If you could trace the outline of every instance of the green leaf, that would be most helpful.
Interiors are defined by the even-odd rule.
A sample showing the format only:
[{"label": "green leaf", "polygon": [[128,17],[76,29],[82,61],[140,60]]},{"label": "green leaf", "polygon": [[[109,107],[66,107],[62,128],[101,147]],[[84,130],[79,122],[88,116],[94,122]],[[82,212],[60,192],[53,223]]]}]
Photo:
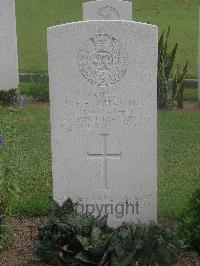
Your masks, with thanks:
[{"label": "green leaf", "polygon": [[127,257],[125,258],[121,261],[121,265],[124,266],[130,266],[134,265],[132,266],[136,265],[135,253],[137,252],[132,252],[134,253],[127,255],[129,256],[125,256]]},{"label": "green leaf", "polygon": [[110,266],[122,266],[120,263],[120,262],[115,254],[112,254],[110,262]]},{"label": "green leaf", "polygon": [[61,209],[64,214],[71,214],[74,210],[74,205],[72,201],[70,200],[72,199],[67,199],[63,204],[61,208]]},{"label": "green leaf", "polygon": [[90,260],[92,259],[90,258],[85,254],[82,252],[78,253],[75,257],[76,259],[84,263],[86,263],[95,265],[98,263],[94,260]]},{"label": "green leaf", "polygon": [[90,239],[82,236],[78,236],[76,237],[79,242],[85,251],[88,251],[91,246],[90,241]]}]

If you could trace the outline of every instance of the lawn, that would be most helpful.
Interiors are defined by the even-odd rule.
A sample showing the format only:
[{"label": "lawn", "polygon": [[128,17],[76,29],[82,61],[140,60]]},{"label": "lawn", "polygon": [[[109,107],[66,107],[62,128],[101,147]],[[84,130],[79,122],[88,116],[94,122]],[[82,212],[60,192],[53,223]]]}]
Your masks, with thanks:
[{"label": "lawn", "polygon": [[198,100],[198,89],[190,89],[186,88],[188,89],[184,89],[184,100],[186,101],[190,101],[197,102]]},{"label": "lawn", "polygon": [[[11,135],[15,136],[12,158],[13,158],[13,169],[20,186],[20,195],[19,199],[13,203],[15,213],[35,214],[39,215],[47,212],[49,208],[48,202],[48,198],[52,193],[51,157],[50,144],[49,105],[47,106],[27,107],[13,111],[2,108],[0,114],[0,133],[6,137]],[[200,116],[198,112],[176,112],[165,111],[159,112],[158,121],[158,209],[160,215],[167,215],[178,216],[186,204],[193,191],[200,186]]]},{"label": "lawn", "polygon": [[[47,61],[46,38],[46,28],[50,26],[62,23],[81,20],[82,18],[82,0],[16,0],[17,32],[18,37],[19,59],[20,72],[47,72]],[[198,23],[198,12],[199,0],[156,0],[152,1],[146,0],[135,0],[133,3],[133,8],[134,18],[136,21],[147,22],[158,25],[161,33],[164,28],[171,26],[171,36],[170,43],[173,44],[178,41],[179,45],[178,58],[177,63],[182,64],[188,60],[190,62],[189,77],[197,77],[197,57]]]}]

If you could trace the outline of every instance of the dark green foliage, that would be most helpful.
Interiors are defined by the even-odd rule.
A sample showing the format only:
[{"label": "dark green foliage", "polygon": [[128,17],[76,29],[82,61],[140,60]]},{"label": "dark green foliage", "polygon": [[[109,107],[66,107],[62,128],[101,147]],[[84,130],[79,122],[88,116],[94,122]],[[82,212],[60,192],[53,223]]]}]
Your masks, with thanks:
[{"label": "dark green foliage", "polygon": [[200,253],[200,189],[197,189],[195,193],[193,195],[190,201],[186,210],[184,210],[183,217],[178,229],[181,236],[181,237],[185,238],[186,242],[193,248],[198,252]]},{"label": "dark green foliage", "polygon": [[188,67],[188,62],[186,62],[186,63],[182,68],[177,65],[175,74],[174,75],[172,79],[173,87],[173,92],[172,99],[177,101],[177,104],[179,108],[183,108],[184,93],[183,82],[187,75]]},{"label": "dark green foliage", "polygon": [[16,101],[18,96],[18,90],[16,89],[11,89],[8,91],[4,90],[0,90],[0,106],[9,106],[15,104]]},{"label": "dark green foliage", "polygon": [[40,73],[42,74],[36,74],[28,76],[27,80],[23,79],[25,83],[21,83],[20,86],[20,90],[21,94],[25,94],[29,96],[32,96],[35,100],[44,102],[48,102],[49,100],[49,94],[48,79],[48,75],[44,74]]},{"label": "dark green foliage", "polygon": [[32,82],[35,83],[44,84],[48,84],[49,82],[49,78],[47,73],[30,73],[28,74],[27,74],[20,76],[20,83],[25,83],[27,84]]},{"label": "dark green foliage", "polygon": [[53,201],[53,210],[48,220],[39,230],[38,240],[36,242],[36,246],[37,250],[35,260],[42,260],[52,265],[65,265],[88,266],[96,265],[101,266],[141,266],[170,265],[175,262],[179,252],[183,247],[182,242],[177,239],[174,233],[170,229],[154,224],[147,225],[141,224],[124,224],[117,229],[110,228],[107,224],[107,217],[103,217],[99,219],[86,215],[82,215],[75,212],[73,204],[69,198],[61,207]]},{"label": "dark green foliage", "polygon": [[48,84],[33,83],[32,82],[28,91],[28,94],[34,98],[35,100],[44,102],[48,102],[49,100],[49,89]]},{"label": "dark green foliage", "polygon": [[182,67],[177,66],[174,74],[173,69],[177,51],[178,46],[177,42],[173,49],[169,52],[168,45],[168,40],[170,32],[170,28],[169,26],[166,36],[164,30],[161,36],[158,45],[158,76],[157,80],[158,90],[158,108],[171,108],[173,100],[176,100],[179,107],[183,107],[183,81],[187,74],[188,66],[188,62]]},{"label": "dark green foliage", "polygon": [[122,226],[113,233],[110,243],[110,245],[113,249],[111,256],[119,263],[115,265],[133,266],[138,265],[170,265],[176,262],[176,258],[178,254],[178,250],[180,250],[183,246],[182,242],[177,239],[175,233],[171,230],[155,224],[144,225],[144,224],[130,224]]}]

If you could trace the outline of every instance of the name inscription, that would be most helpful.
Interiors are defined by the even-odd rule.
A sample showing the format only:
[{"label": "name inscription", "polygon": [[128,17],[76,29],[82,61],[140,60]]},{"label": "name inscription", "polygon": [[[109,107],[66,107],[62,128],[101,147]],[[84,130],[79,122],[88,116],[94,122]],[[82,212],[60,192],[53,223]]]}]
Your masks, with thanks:
[{"label": "name inscription", "polygon": [[93,92],[89,93],[87,99],[76,99],[68,97],[64,99],[65,112],[65,116],[60,119],[61,128],[71,131],[74,129],[100,129],[121,127],[128,128],[135,128],[136,124],[136,116],[135,118],[137,104],[135,99],[121,99],[111,94],[108,90],[105,90],[101,92]]}]

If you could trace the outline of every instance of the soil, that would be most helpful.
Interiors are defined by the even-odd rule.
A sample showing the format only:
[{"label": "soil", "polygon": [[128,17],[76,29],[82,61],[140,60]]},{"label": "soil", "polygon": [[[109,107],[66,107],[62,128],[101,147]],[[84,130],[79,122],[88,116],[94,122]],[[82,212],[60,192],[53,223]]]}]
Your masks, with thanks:
[{"label": "soil", "polygon": [[45,102],[39,101],[36,100],[31,97],[28,97],[25,103],[25,106],[33,107],[37,107],[41,108],[42,107],[46,108],[50,105],[49,102]]},{"label": "soil", "polygon": [[[44,263],[35,263],[30,260],[34,251],[34,247],[33,240],[36,239],[37,235],[38,228],[41,223],[42,218],[17,217],[12,219],[12,225],[14,229],[14,233],[9,245],[5,250],[0,253],[0,266],[23,266],[27,265],[34,266],[48,266]],[[193,252],[184,252],[179,258],[178,263],[172,266],[200,266],[200,258],[197,253]]]},{"label": "soil", "polygon": [[0,253],[0,265],[3,266],[19,266],[30,265],[44,266],[47,264],[41,263],[34,263],[30,261],[33,253],[34,251],[34,246],[33,242],[35,238],[36,240],[39,225],[41,224],[41,218],[18,217],[16,217],[12,219],[12,226],[14,230],[14,233],[12,238],[7,248]]}]

